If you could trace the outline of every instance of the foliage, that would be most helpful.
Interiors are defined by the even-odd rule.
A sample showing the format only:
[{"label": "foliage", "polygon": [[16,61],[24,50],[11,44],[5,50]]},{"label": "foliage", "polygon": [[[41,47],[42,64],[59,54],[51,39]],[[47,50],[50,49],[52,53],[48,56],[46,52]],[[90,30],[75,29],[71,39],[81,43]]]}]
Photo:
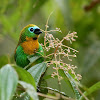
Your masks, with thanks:
[{"label": "foliage", "polygon": [[[21,0],[0,0],[0,69],[0,100],[3,100],[2,98],[5,97],[4,100],[10,100],[8,99],[21,100],[25,100],[38,99],[42,100],[53,99],[59,99],[59,98],[72,100],[76,98],[80,100],[89,99],[99,100],[100,96],[100,89],[99,85],[100,77],[100,61],[99,63],[100,55],[100,26],[99,22],[100,20],[99,16],[100,14],[100,9],[99,0],[76,0],[78,1],[72,0],[24,0],[24,2]],[[40,43],[44,44],[45,58],[45,63],[40,64],[30,68],[28,71],[19,67],[14,64],[13,56],[14,50],[17,44],[18,38],[19,40],[20,31],[23,27],[31,23],[36,24],[44,31],[45,35],[43,33],[40,37],[39,40]],[[76,42],[71,41],[68,39],[68,37],[64,38],[66,36],[70,36],[73,31],[76,31],[78,37]],[[43,30],[46,20],[50,14],[49,22],[46,23],[46,30]],[[33,63],[37,58],[31,57],[33,58],[29,59]],[[66,50],[62,55],[61,49]],[[62,44],[68,47],[62,48]],[[43,40],[47,42],[46,46]],[[36,94],[36,87],[38,92]],[[77,50],[74,53],[73,50]],[[30,94],[34,92],[34,95]],[[53,13],[50,15],[51,11]],[[77,57],[75,56],[77,52]],[[60,54],[60,59],[58,58]],[[76,70],[76,65],[78,67]],[[80,74],[83,76],[81,78]],[[69,42],[65,40],[69,40]],[[66,39],[63,41],[61,40]],[[71,42],[73,43],[70,45]],[[35,67],[40,66],[37,68]],[[41,73],[46,72],[43,74]],[[79,81],[80,78],[82,79]],[[55,27],[61,27],[60,28]],[[50,38],[48,38],[51,37],[51,41]],[[41,77],[42,74],[42,79]]]},{"label": "foliage", "polygon": [[16,89],[16,87],[18,83],[18,78],[17,74],[13,68],[9,65],[5,65],[0,71],[0,99],[3,100],[10,100],[13,96]]}]

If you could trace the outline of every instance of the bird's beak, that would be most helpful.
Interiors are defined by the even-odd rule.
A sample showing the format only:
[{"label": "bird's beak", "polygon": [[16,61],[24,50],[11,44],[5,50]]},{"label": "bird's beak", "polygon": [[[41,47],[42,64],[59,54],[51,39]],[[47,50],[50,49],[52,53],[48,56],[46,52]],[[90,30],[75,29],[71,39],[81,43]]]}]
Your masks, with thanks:
[{"label": "bird's beak", "polygon": [[41,30],[37,28],[38,29],[35,29],[34,33],[38,35],[42,33],[42,31]]}]

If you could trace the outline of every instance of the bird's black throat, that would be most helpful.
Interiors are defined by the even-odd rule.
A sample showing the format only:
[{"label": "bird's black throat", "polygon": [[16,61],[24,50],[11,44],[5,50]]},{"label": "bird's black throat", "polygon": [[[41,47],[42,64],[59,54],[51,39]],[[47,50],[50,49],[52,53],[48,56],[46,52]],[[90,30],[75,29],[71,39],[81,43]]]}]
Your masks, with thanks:
[{"label": "bird's black throat", "polygon": [[37,40],[37,37],[34,37],[33,40]]}]

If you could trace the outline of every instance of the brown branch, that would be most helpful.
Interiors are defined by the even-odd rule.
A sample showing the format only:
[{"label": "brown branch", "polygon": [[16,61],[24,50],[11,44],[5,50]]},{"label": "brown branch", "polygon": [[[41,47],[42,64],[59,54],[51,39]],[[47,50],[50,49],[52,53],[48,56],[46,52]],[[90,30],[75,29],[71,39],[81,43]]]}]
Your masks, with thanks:
[{"label": "brown branch", "polygon": [[89,11],[98,4],[100,3],[100,0],[92,0],[90,4],[85,6],[84,8],[86,12]]},{"label": "brown branch", "polygon": [[52,96],[47,96],[49,95],[43,94],[38,92],[38,95],[44,97],[49,98],[54,100],[58,100],[60,98]]},{"label": "brown branch", "polygon": [[[51,96],[44,94],[38,92],[38,96],[46,97],[47,98],[55,100],[59,100],[61,98],[58,96],[54,96],[56,97],[52,96]],[[74,100],[74,99],[63,96],[62,95],[62,99],[67,100]]]}]

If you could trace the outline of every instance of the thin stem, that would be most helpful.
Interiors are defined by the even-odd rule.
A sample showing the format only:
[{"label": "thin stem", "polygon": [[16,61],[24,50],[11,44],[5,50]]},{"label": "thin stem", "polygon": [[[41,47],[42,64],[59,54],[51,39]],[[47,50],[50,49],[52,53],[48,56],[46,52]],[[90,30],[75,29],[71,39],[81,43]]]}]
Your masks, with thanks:
[{"label": "thin stem", "polygon": [[53,12],[51,12],[47,20],[45,27],[46,27],[45,30],[44,42],[44,46],[46,46],[45,42],[46,44],[46,35],[48,26],[48,22],[50,18],[50,16],[51,16]]},{"label": "thin stem", "polygon": [[70,49],[76,52],[78,52],[78,51],[68,46],[62,44],[62,46]]},{"label": "thin stem", "polygon": [[42,32],[46,32],[47,33],[56,31],[60,31],[58,30],[51,30],[49,31],[45,30],[45,31],[41,29]]},{"label": "thin stem", "polygon": [[[55,100],[59,100],[61,98],[57,97],[51,96],[44,94],[38,92],[38,95],[44,97],[49,98]],[[67,100],[74,100],[74,99],[63,96],[62,95],[62,99]]]},{"label": "thin stem", "polygon": [[[58,63],[54,63],[56,64],[56,70],[58,78],[59,91],[61,91],[61,87],[60,78],[58,70],[59,70],[58,67]],[[55,61],[57,61],[56,53],[54,53]],[[56,48],[56,51],[54,52],[56,52],[58,48]],[[61,99],[61,95],[60,93],[60,97]]]},{"label": "thin stem", "polygon": [[38,91],[38,95],[44,97],[49,98],[54,100],[58,100],[59,98],[60,97],[49,96],[45,94],[39,93]]}]

